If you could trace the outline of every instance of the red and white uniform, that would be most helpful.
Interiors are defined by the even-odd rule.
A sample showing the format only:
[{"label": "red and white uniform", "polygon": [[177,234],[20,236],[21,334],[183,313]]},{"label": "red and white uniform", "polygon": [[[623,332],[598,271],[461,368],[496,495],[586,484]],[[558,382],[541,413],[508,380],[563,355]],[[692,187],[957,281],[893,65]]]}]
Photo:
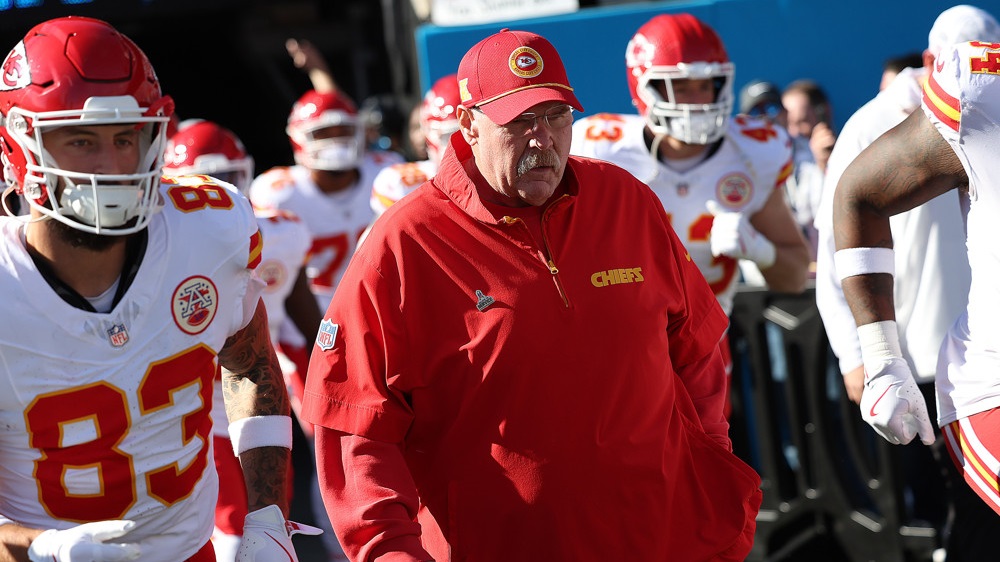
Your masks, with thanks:
[{"label": "red and white uniform", "polygon": [[967,244],[972,277],[967,312],[951,327],[945,340],[936,381],[939,405],[939,422],[942,426],[957,419],[1000,406],[1000,332],[996,320],[996,311],[1000,309],[1000,285],[995,281],[1000,274],[1000,257],[996,250],[996,242],[1000,237],[1000,191],[994,186],[1000,174],[1000,135],[1000,81],[996,80],[1000,65],[985,62],[996,54],[996,44],[991,49],[972,43],[965,43],[953,50],[945,50],[936,60],[937,67],[925,85],[922,107],[925,113],[952,147],[965,168],[969,178],[970,205],[967,215]]},{"label": "red and white uniform", "polygon": [[704,160],[686,171],[680,172],[667,166],[651,155],[644,138],[645,121],[640,115],[606,114],[592,115],[573,124],[572,154],[609,161],[624,168],[653,189],[665,208],[675,230],[708,282],[727,315],[731,312],[739,275],[738,261],[724,256],[716,257],[712,255],[709,237],[714,217],[705,206],[709,200],[717,201],[724,210],[752,215],[762,208],[773,191],[781,187],[792,171],[791,145],[786,132],[779,127],[772,126],[766,119],[740,116],[730,119],[726,133],[717,148]]},{"label": "red and white uniform", "polygon": [[1000,151],[1000,66],[996,58],[1000,44],[970,42],[946,49],[935,59],[935,68],[923,88],[922,109],[957,155],[969,177],[969,203],[967,213],[967,246],[972,279],[967,310],[955,323],[946,335],[940,353],[936,378],[938,417],[949,451],[970,485],[995,511],[1000,512],[997,475],[1000,471],[1000,376],[1000,333],[996,321],[996,312],[1000,307],[1000,285],[995,281],[1000,273],[1000,256],[996,251],[996,241],[1000,235],[1000,193],[995,184],[1000,172],[997,156]]},{"label": "red and white uniform", "polygon": [[216,184],[202,184],[202,178],[172,178],[159,188],[165,206],[148,224],[148,246],[133,282],[118,304],[108,313],[88,312],[66,303],[46,282],[25,249],[22,221],[0,216],[0,282],[6,326],[0,336],[0,514],[30,527],[65,529],[87,521],[131,518],[138,525],[119,541],[141,544],[142,560],[172,562],[188,558],[206,544],[212,532],[218,482],[211,465],[212,393],[218,353],[228,339],[251,320],[263,285],[251,276],[260,259],[261,240],[251,208],[244,196]]},{"label": "red and white uniform", "polygon": [[[371,188],[375,178],[382,168],[401,161],[402,157],[390,152],[366,153],[358,169],[360,176],[355,184],[342,192],[331,194],[324,194],[311,178],[310,170],[300,165],[273,168],[256,178],[251,185],[249,196],[255,207],[260,209],[289,211],[297,215],[308,230],[312,239],[306,269],[312,291],[316,298],[321,310],[325,310],[356,246],[357,240],[374,218],[370,204]],[[302,346],[306,340],[286,321],[281,328],[281,342]]]},{"label": "red and white uniform", "polygon": [[257,269],[257,274],[266,284],[262,294],[262,298],[267,308],[267,315],[273,341],[277,341],[278,326],[288,318],[284,304],[307,257],[311,242],[310,234],[306,226],[299,217],[289,212],[258,209],[255,213],[262,236],[266,243],[262,255],[261,262]]},{"label": "red and white uniform", "polygon": [[370,204],[376,218],[392,205],[413,191],[436,174],[438,166],[434,160],[425,160],[416,162],[402,162],[383,169],[376,177],[373,184]]}]

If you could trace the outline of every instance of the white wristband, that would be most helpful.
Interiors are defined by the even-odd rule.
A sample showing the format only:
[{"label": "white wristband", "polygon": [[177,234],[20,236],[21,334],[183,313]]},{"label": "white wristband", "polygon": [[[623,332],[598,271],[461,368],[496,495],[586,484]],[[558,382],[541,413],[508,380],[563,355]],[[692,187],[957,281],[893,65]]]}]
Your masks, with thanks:
[{"label": "white wristband", "polygon": [[864,362],[883,360],[902,357],[896,321],[889,320],[866,324],[858,327],[857,332]]},{"label": "white wristband", "polygon": [[857,247],[859,248],[847,248],[836,251],[834,255],[834,265],[836,274],[840,280],[853,276],[866,274],[885,273],[894,276],[894,249],[877,247],[867,248]]},{"label": "white wristband", "polygon": [[292,449],[292,422],[290,416],[282,415],[269,415],[267,416],[257,416],[239,419],[229,424],[228,428],[235,455],[238,456],[244,452],[253,448],[273,446]]}]

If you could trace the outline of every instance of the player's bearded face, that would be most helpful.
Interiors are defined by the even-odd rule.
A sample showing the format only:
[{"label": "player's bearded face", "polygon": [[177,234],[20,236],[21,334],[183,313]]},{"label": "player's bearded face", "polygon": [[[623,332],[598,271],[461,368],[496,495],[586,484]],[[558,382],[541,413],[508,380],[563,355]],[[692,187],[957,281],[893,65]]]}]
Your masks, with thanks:
[{"label": "player's bearded face", "polygon": [[[59,239],[69,245],[75,248],[82,248],[97,252],[101,252],[107,250],[115,244],[127,238],[127,236],[112,236],[100,235],[82,231],[55,220],[47,221],[48,227],[54,229]],[[129,222],[128,227],[134,225],[137,219],[133,219]]]}]

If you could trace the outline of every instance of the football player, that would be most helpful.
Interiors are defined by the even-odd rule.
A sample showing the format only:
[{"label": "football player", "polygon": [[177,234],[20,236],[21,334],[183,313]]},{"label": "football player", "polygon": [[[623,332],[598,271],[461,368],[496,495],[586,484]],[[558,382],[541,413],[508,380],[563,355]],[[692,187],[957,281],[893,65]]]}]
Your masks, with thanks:
[{"label": "football player", "polygon": [[[286,130],[292,146],[296,165],[273,167],[254,179],[250,187],[250,198],[256,208],[271,211],[288,211],[299,217],[312,237],[306,267],[310,288],[321,310],[325,310],[361,235],[375,217],[369,203],[374,178],[384,167],[403,161],[402,157],[395,152],[365,151],[364,123],[351,99],[341,89],[321,93],[310,89],[293,105]],[[296,364],[300,389],[308,364],[308,349],[312,346],[313,334],[306,337],[292,324],[285,321],[280,328],[279,342],[283,351]]]},{"label": "football player", "polygon": [[425,136],[428,159],[415,162],[402,162],[383,169],[374,180],[370,204],[377,218],[390,206],[436,174],[438,165],[449,138],[459,127],[455,109],[461,103],[456,75],[451,74],[438,79],[426,93],[422,101],[419,112],[421,128]]},{"label": "football player", "polygon": [[233,448],[239,457],[249,495],[241,560],[273,560],[276,552],[295,554],[290,539],[299,526],[284,520],[291,424],[286,390],[271,346],[255,268],[260,263],[261,239],[249,202],[229,186],[204,177],[160,179],[167,125],[174,109],[170,97],[164,96],[149,60],[134,43],[104,21],[69,16],[37,24],[6,56],[0,99],[0,146],[5,184],[28,201],[31,217],[0,217],[0,288],[3,292],[3,318],[18,320],[0,332],[0,445],[0,542],[17,560],[122,560],[167,561],[216,559],[210,541],[219,479],[211,466],[213,380],[219,365],[226,366],[225,399]]},{"label": "football player", "polygon": [[890,217],[954,190],[963,193],[963,214],[966,220],[966,244],[972,275],[967,308],[949,329],[940,348],[935,379],[938,424],[951,457],[968,484],[995,512],[1000,513],[1000,488],[997,459],[1000,454],[1000,380],[995,375],[1000,364],[1000,345],[995,316],[1000,297],[992,275],[1000,266],[995,242],[1000,230],[996,212],[1000,207],[993,178],[1000,172],[996,156],[1000,143],[1000,68],[996,57],[1000,44],[972,41],[946,46],[934,59],[933,70],[923,85],[921,107],[882,135],[854,159],[842,175],[834,193],[833,226],[836,249],[834,264],[855,321],[864,369],[864,388],[860,402],[862,418],[890,443],[905,444],[918,437],[923,444],[934,444],[936,437],[926,403],[905,357],[894,308],[894,252]]},{"label": "football player", "polygon": [[598,114],[575,122],[572,153],[617,163],[649,186],[658,194],[676,230],[713,289],[725,312],[730,313],[739,276],[738,259],[750,260],[758,266],[771,290],[797,293],[805,288],[810,251],[790,212],[781,188],[792,169],[788,134],[762,117],[730,116],[733,106],[733,66],[719,37],[711,27],[689,14],[665,14],[656,16],[639,28],[625,49],[629,90],[640,115]]},{"label": "football player", "polygon": [[[795,222],[784,196],[784,183],[792,171],[791,146],[787,133],[764,116],[754,117],[740,115],[732,118],[734,67],[717,32],[694,16],[682,13],[657,15],[641,26],[628,43],[625,55],[629,88],[639,115],[599,113],[574,123],[571,153],[609,161],[626,169],[656,192],[682,242],[710,285],[726,314],[730,314],[741,271],[739,260],[747,260],[757,267],[771,290],[793,293],[804,291],[810,258],[808,244]],[[719,343],[729,372],[732,365],[727,337]]]}]

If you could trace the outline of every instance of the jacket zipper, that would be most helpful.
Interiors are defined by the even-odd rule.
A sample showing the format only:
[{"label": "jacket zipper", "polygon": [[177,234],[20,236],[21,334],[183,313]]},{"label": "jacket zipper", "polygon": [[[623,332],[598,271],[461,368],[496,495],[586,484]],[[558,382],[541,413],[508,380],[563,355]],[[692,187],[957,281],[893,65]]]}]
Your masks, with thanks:
[{"label": "jacket zipper", "polygon": [[[542,229],[542,235],[543,255],[541,260],[552,276],[558,293],[565,307],[569,308],[569,302],[563,286],[558,275],[559,270],[551,256],[551,251],[549,247],[544,227],[545,215],[543,215],[542,220],[543,225]],[[512,224],[516,222],[524,223],[520,218],[504,216],[503,220],[508,224]],[[525,223],[524,227],[530,234],[530,230]],[[549,213],[547,208],[545,214]]]}]

